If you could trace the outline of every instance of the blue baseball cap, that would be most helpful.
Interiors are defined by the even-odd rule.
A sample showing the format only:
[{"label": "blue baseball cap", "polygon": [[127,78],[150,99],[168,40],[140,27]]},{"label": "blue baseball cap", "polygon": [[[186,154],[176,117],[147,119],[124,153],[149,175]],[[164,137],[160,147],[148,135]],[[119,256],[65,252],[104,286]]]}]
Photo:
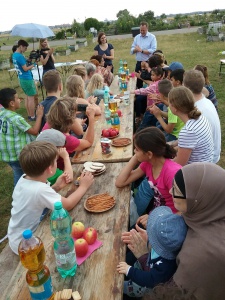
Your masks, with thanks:
[{"label": "blue baseball cap", "polygon": [[168,66],[163,68],[163,69],[168,70],[174,71],[175,70],[180,69],[184,69],[183,65],[179,62],[173,62]]},{"label": "blue baseball cap", "polygon": [[170,260],[175,259],[185,239],[187,232],[187,226],[184,221],[183,217],[177,214],[174,214],[170,208],[165,206],[161,206],[154,209],[150,214],[148,218],[147,231],[149,242],[151,246],[157,254],[163,258]]}]

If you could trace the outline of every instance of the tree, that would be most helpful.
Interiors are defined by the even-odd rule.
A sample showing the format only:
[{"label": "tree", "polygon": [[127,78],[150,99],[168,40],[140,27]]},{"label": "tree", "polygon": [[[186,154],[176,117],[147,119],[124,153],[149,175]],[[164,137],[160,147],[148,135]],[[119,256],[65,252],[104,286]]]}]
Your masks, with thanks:
[{"label": "tree", "polygon": [[160,15],[160,19],[166,19],[167,17],[165,13],[164,13]]},{"label": "tree", "polygon": [[121,10],[117,13],[116,17],[119,18],[125,16],[129,16],[130,14],[128,10],[126,9],[122,10]]},{"label": "tree", "polygon": [[97,19],[93,18],[87,18],[84,23],[84,26],[85,30],[89,31],[90,28],[93,27],[99,31],[100,27],[101,29],[101,24]]}]

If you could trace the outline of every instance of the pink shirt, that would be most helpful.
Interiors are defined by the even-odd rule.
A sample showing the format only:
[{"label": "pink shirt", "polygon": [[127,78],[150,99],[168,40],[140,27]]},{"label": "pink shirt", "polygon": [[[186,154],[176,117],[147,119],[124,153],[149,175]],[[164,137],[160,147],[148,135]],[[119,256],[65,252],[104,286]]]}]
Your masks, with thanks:
[{"label": "pink shirt", "polygon": [[[80,144],[80,140],[72,135],[63,133],[66,137],[66,142],[65,147],[68,153],[71,154],[71,153],[75,152],[75,150]],[[57,167],[62,170],[64,170],[64,165],[62,157],[57,160]],[[42,130],[43,131],[47,129],[50,129],[49,124],[46,122]]]},{"label": "pink shirt", "polygon": [[169,159],[166,159],[162,169],[158,178],[156,179],[153,178],[152,170],[152,166],[150,163],[146,162],[141,162],[140,167],[147,177],[150,185],[153,188],[154,192],[154,207],[160,206],[164,205],[170,207],[174,213],[177,212],[177,211],[174,206],[172,195],[169,192],[172,187],[173,180],[176,173],[182,166],[173,161]]},{"label": "pink shirt", "polygon": [[147,95],[147,106],[151,106],[154,102],[154,98],[153,100],[149,94],[158,94],[159,96],[158,85],[158,84],[160,80],[153,82],[147,87],[146,88],[142,88],[135,90],[135,95]]}]

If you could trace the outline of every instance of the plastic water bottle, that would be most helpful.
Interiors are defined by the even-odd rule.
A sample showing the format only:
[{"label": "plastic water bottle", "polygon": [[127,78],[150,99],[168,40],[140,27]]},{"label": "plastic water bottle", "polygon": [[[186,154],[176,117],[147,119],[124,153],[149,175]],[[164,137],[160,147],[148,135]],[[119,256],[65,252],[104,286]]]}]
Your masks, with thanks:
[{"label": "plastic water bottle", "polygon": [[109,106],[105,107],[105,112],[104,110],[105,114],[105,119],[107,124],[111,124],[111,112],[108,107]]},{"label": "plastic water bottle", "polygon": [[40,238],[33,235],[31,230],[29,228],[23,232],[23,238],[20,243],[18,247],[18,251],[22,265],[28,269],[26,276],[26,280],[28,285],[31,297],[32,300],[36,300],[40,299],[45,300],[49,300],[54,298],[53,290],[52,286],[50,273],[48,267],[44,265],[45,257],[45,251],[43,243]]},{"label": "plastic water bottle", "polygon": [[70,276],[74,276],[76,272],[77,267],[76,256],[75,252],[74,241],[71,236],[72,225],[70,216],[68,212],[63,208],[61,202],[56,202],[54,205],[54,209],[50,217],[50,225],[52,234],[55,238],[54,245],[54,252],[56,260],[56,264],[58,271],[63,278]]},{"label": "plastic water bottle", "polygon": [[123,70],[123,60],[121,58],[119,61],[119,68],[122,68]]},{"label": "plastic water bottle", "polygon": [[107,90],[105,90],[104,93],[104,103],[105,107],[108,106],[109,100],[109,94]]}]

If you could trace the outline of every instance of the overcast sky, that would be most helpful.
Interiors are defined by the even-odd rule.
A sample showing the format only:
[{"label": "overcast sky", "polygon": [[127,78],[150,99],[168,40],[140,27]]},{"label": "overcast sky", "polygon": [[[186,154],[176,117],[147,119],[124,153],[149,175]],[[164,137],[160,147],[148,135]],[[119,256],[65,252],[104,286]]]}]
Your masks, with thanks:
[{"label": "overcast sky", "polygon": [[[28,0],[18,1],[2,0],[1,4],[0,31],[12,30],[13,25],[25,23],[36,23],[50,26],[51,25],[57,25],[67,23],[71,24],[75,18],[78,23],[84,22],[85,18],[93,17],[101,21],[105,19],[112,20],[116,20],[116,15],[120,10],[127,9],[131,15],[136,16],[149,10],[153,11],[155,16],[158,16],[164,13],[167,14],[174,14],[191,12],[204,10],[205,11],[219,9],[225,9],[225,4],[221,1],[201,1],[191,0],[187,1],[173,0],[168,1],[164,0],[148,1],[140,3],[138,1],[126,0],[120,1],[116,0],[112,1],[92,0],[70,1],[72,0],[52,1],[42,0],[32,1]],[[143,8],[145,2],[147,8]]]}]

